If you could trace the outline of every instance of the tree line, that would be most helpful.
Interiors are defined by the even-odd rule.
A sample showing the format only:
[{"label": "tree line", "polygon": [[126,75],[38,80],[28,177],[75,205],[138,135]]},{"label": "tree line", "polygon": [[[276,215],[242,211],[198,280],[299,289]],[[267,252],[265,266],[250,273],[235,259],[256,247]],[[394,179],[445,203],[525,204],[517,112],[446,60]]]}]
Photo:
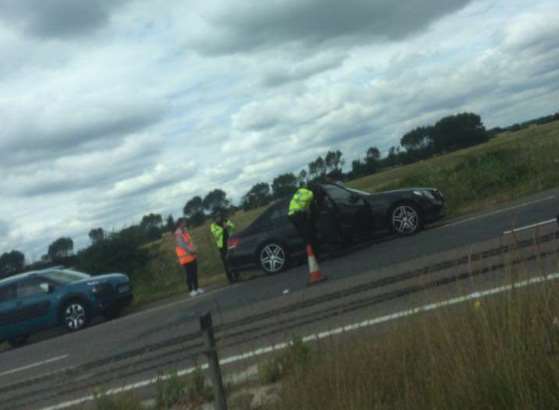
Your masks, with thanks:
[{"label": "tree line", "polygon": [[[270,183],[262,181],[255,184],[243,195],[238,206],[234,205],[225,191],[219,188],[213,189],[204,196],[195,196],[187,200],[182,210],[182,214],[192,226],[198,226],[222,212],[233,212],[240,208],[246,211],[267,205],[273,201],[288,197],[294,193],[299,186],[312,182],[318,182],[330,179],[345,181],[373,174],[384,169],[411,163],[485,142],[498,133],[506,131],[516,131],[534,124],[542,124],[559,119],[559,113],[502,128],[486,129],[479,115],[474,113],[461,113],[442,118],[434,124],[417,127],[405,133],[400,139],[398,146],[391,146],[384,158],[377,146],[368,147],[363,153],[363,157],[352,160],[350,169],[344,173],[345,158],[340,150],[329,151],[311,161],[297,173],[289,172],[276,176]],[[57,264],[74,267],[91,273],[102,273],[121,271],[131,274],[146,263],[148,255],[144,245],[160,238],[164,232],[174,231],[175,221],[171,214],[165,219],[159,214],[151,213],[143,216],[139,224],[130,226],[117,232],[108,232],[100,227],[91,229],[89,233],[91,245],[75,253],[72,238],[61,237],[52,242],[39,262],[29,265],[25,265],[25,256],[21,251],[13,250],[0,255],[0,278],[27,270],[38,269]]]}]

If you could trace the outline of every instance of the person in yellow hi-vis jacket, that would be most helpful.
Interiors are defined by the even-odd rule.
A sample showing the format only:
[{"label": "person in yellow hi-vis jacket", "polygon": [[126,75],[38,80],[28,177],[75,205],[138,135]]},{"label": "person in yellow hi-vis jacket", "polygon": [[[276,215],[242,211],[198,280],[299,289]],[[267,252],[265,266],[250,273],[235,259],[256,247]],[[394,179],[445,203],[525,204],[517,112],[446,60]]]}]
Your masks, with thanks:
[{"label": "person in yellow hi-vis jacket", "polygon": [[314,220],[317,209],[316,203],[318,198],[317,197],[316,189],[312,186],[303,187],[299,188],[294,194],[289,204],[288,217],[293,224],[300,235],[304,240],[306,245],[310,245],[317,256],[319,252],[319,245],[316,233]]},{"label": "person in yellow hi-vis jacket", "polygon": [[215,220],[210,226],[210,230],[212,234],[221,257],[225,272],[229,283],[232,283],[238,280],[238,275],[230,270],[227,261],[227,243],[229,236],[233,233],[235,226],[232,222],[220,213]]}]

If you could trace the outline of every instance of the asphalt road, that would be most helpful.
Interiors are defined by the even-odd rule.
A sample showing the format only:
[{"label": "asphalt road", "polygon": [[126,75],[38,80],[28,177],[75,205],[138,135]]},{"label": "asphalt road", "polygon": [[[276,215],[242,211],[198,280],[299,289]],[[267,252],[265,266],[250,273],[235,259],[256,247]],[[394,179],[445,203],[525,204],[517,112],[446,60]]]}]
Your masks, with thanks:
[{"label": "asphalt road", "polygon": [[[292,334],[309,334],[372,315],[389,314],[417,303],[443,297],[439,284],[452,285],[443,279],[451,275],[449,269],[436,274],[420,284],[413,275],[399,274],[446,259],[469,248],[473,253],[481,246],[494,246],[506,231],[531,225],[554,218],[559,211],[559,190],[545,192],[499,209],[444,222],[412,237],[390,238],[368,243],[321,262],[321,270],[329,276],[329,282],[310,288],[306,286],[308,272],[306,265],[296,267],[286,272],[272,276],[261,276],[193,298],[188,297],[165,304],[109,322],[102,322],[77,333],[48,338],[21,348],[0,352],[0,408],[39,408],[88,394],[98,385],[119,386],[152,378],[165,369],[180,369],[201,361],[202,347],[198,332],[198,316],[210,310],[218,327],[220,353],[224,357],[280,342]],[[498,279],[496,274],[487,276],[468,287],[490,285]],[[59,395],[48,395],[65,383],[75,383]],[[555,257],[546,262],[546,270],[551,271],[558,266]],[[534,232],[535,227],[518,232]]]}]

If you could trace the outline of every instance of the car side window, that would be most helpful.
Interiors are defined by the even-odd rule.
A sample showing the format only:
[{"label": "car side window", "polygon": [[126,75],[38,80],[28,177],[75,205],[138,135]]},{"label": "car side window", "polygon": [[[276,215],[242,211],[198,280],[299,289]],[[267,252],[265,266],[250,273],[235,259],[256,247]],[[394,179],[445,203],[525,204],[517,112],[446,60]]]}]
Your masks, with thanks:
[{"label": "car side window", "polygon": [[280,206],[278,206],[273,209],[270,215],[269,219],[271,223],[275,225],[283,223],[287,221],[288,215],[288,208],[287,204],[283,204]]},{"label": "car side window", "polygon": [[45,292],[40,285],[45,282],[34,278],[35,279],[29,279],[18,283],[17,290],[17,298],[27,297],[42,293],[44,294]]},{"label": "car side window", "polygon": [[325,191],[332,200],[337,203],[348,204],[353,204],[352,199],[355,195],[348,191],[344,189],[329,185],[324,187]]},{"label": "car side window", "polygon": [[2,303],[10,301],[15,299],[16,297],[16,289],[15,285],[11,284],[12,285],[8,285],[0,287],[0,303]]}]

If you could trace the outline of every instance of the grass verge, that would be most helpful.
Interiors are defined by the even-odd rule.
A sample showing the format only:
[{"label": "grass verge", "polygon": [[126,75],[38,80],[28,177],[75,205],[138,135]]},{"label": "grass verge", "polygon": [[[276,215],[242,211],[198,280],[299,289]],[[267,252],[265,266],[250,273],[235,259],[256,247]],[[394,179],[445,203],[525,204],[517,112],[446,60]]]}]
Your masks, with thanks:
[{"label": "grass verge", "polygon": [[558,285],[546,283],[529,290],[518,290],[491,300],[483,300],[457,307],[451,307],[429,314],[398,322],[381,336],[338,341],[331,340],[314,352],[311,365],[289,374],[283,379],[279,400],[270,409],[333,410],[408,409],[412,410],[451,409],[508,409],[546,409],[559,408],[559,314]]}]

